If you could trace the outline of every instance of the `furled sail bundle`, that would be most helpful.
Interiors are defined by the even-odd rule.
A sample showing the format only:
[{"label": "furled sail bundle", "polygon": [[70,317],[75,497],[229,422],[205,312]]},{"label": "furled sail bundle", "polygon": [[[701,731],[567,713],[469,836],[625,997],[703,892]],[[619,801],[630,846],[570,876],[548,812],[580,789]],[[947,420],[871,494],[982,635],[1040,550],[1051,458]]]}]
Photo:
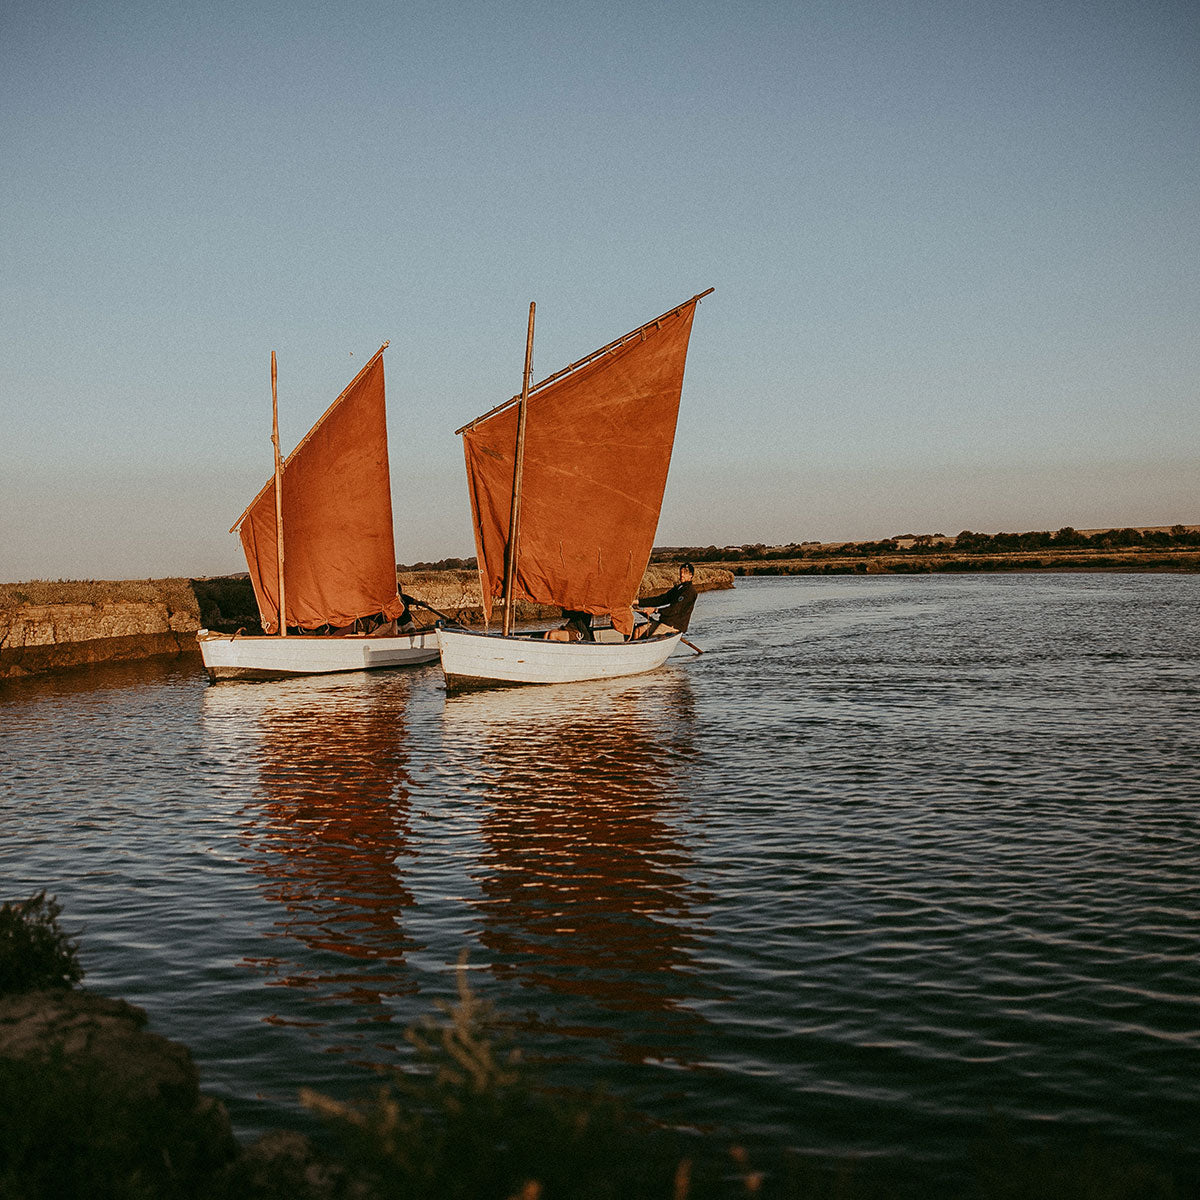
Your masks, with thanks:
[{"label": "furled sail bundle", "polygon": [[[688,344],[697,297],[530,390],[527,402],[513,598],[599,615],[628,607],[635,599],[653,546],[674,440]],[[462,430],[485,614],[490,621],[494,598],[502,596],[516,458],[518,407],[516,398]]]},{"label": "furled sail bundle", "polygon": [[[404,606],[398,595],[387,443],[383,357],[384,344],[283,463],[281,487],[286,625],[310,630],[325,626],[344,627],[357,619],[382,612],[390,619],[400,615]],[[237,523],[264,628],[269,635],[278,632],[277,526],[273,480],[268,482]]]}]

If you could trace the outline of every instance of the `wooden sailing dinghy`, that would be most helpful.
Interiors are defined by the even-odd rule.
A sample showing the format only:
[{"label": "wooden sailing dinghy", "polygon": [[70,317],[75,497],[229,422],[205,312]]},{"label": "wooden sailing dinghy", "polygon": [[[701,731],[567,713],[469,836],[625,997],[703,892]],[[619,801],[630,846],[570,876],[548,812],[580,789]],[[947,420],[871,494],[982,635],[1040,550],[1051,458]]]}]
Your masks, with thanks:
[{"label": "wooden sailing dinghy", "polygon": [[441,664],[449,691],[504,685],[582,681],[636,674],[660,667],[679,644],[678,632],[628,641],[612,630],[598,630],[595,641],[561,642],[544,640],[541,632],[513,632],[514,603],[521,599],[600,617],[613,613],[627,621],[652,550],[674,441],[688,343],[696,306],[709,289],[530,388],[529,381],[535,308],[530,306],[523,392],[462,428],[485,620],[490,625],[497,598],[504,615],[500,632],[440,628]]},{"label": "wooden sailing dinghy", "polygon": [[389,632],[384,636],[352,631],[356,625],[378,616],[391,623],[405,611],[397,586],[387,442],[383,356],[386,341],[284,462],[280,459],[276,396],[276,362],[272,352],[275,473],[230,530],[239,532],[266,636],[227,635],[200,629],[198,639],[204,665],[212,680],[259,679],[349,671],[432,662],[438,658],[437,631]]}]

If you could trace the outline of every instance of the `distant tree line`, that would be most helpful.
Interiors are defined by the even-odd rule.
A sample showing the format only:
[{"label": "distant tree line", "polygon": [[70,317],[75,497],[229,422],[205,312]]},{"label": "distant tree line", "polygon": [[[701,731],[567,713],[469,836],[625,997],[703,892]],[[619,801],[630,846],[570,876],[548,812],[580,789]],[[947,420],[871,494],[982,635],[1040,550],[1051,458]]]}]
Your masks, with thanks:
[{"label": "distant tree line", "polygon": [[1106,530],[1086,535],[1069,526],[1055,531],[984,534],[966,530],[952,538],[941,535],[901,535],[876,541],[822,545],[816,541],[770,546],[760,543],[721,547],[661,547],[653,550],[651,562],[687,560],[706,563],[791,560],[803,558],[832,558],[849,556],[895,555],[921,557],[939,553],[983,555],[1043,550],[1100,550],[1138,548],[1146,549],[1200,547],[1200,531],[1176,524],[1168,530],[1157,529],[1145,532],[1132,528]]},{"label": "distant tree line", "polygon": [[[955,537],[905,534],[876,541],[822,544],[813,540],[770,546],[760,543],[731,546],[690,546],[656,547],[651,554],[651,563],[690,561],[709,564],[890,555],[924,557],[932,554],[983,555],[1045,550],[1076,550],[1147,549],[1200,547],[1200,531],[1179,525],[1143,532],[1135,528],[1111,529],[1088,535],[1068,526],[1055,531],[987,534],[964,530]],[[399,572],[477,570],[475,556],[396,565]]]},{"label": "distant tree line", "polygon": [[1053,533],[1044,532],[981,534],[964,531],[954,540],[954,550],[980,553],[1029,550],[1074,548],[1083,549],[1156,548],[1200,547],[1200,532],[1176,524],[1169,530],[1152,530],[1143,532],[1135,528],[1112,529],[1085,535],[1070,527],[1065,527]]},{"label": "distant tree line", "polygon": [[477,570],[477,559],[473,556],[468,558],[447,558],[440,560],[428,562],[423,561],[412,564],[397,564],[397,572],[426,572],[457,570]]}]

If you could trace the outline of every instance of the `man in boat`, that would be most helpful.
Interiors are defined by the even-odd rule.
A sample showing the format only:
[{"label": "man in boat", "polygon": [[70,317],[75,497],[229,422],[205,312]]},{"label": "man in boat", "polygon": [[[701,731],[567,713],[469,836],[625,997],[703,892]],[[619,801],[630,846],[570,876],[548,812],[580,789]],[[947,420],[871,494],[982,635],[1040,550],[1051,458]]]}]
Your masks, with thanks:
[{"label": "man in boat", "polygon": [[636,611],[647,613],[653,610],[655,615],[634,630],[634,639],[665,633],[686,633],[698,593],[693,583],[694,569],[690,562],[684,562],[679,567],[679,582],[668,591],[660,595],[646,598],[634,606]]},{"label": "man in boat", "polygon": [[563,609],[562,614],[565,619],[565,623],[562,627],[547,631],[544,635],[544,640],[563,642],[592,641],[593,637],[590,614],[584,612]]},{"label": "man in boat", "polygon": [[412,634],[417,628],[410,610],[410,605],[422,605],[420,601],[400,591],[398,595],[404,606],[402,613],[393,620],[385,620],[382,613],[376,618],[370,618],[376,622],[370,630],[371,636],[378,637],[404,635]]},{"label": "man in boat", "polygon": [[[592,626],[592,617],[587,613],[563,609],[562,613],[566,623],[560,628],[548,631],[543,635],[544,640],[566,642],[612,640],[605,635],[608,631],[602,622],[598,630]],[[634,628],[634,619],[632,607],[612,609],[608,615],[611,622],[611,628],[618,634],[621,641],[628,640],[632,637]]]}]

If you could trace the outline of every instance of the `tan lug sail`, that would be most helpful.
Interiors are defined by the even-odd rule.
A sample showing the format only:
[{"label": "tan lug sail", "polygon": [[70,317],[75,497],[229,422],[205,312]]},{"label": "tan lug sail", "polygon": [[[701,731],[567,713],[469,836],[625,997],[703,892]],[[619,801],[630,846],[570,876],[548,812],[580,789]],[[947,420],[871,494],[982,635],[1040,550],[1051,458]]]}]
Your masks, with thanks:
[{"label": "tan lug sail", "polygon": [[[596,615],[626,608],[634,601],[653,546],[673,446],[688,343],[696,305],[706,291],[532,388],[528,394],[520,490],[519,536],[513,574],[513,597]],[[519,398],[515,398],[462,429],[484,608],[489,621],[494,598],[502,597],[514,484]]]},{"label": "tan lug sail", "polygon": [[[383,612],[389,619],[401,615],[404,605],[398,597],[387,442],[383,356],[386,342],[320,419],[281,466],[280,507],[285,553],[283,576],[287,626],[303,629],[347,626],[359,618]],[[274,481],[270,479],[233,527],[239,531],[265,632],[278,634],[279,584]]]}]

